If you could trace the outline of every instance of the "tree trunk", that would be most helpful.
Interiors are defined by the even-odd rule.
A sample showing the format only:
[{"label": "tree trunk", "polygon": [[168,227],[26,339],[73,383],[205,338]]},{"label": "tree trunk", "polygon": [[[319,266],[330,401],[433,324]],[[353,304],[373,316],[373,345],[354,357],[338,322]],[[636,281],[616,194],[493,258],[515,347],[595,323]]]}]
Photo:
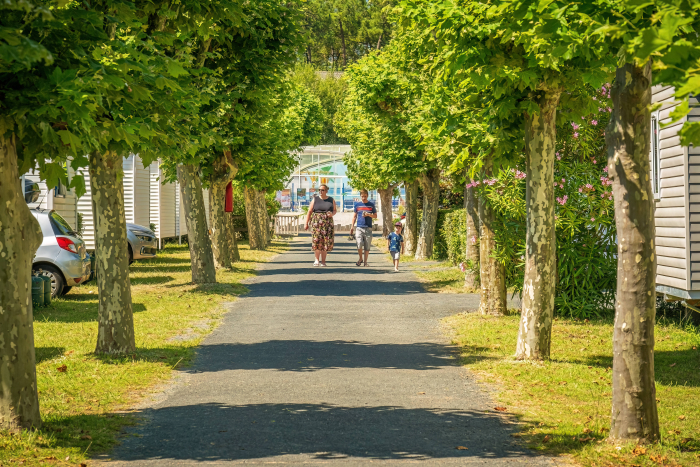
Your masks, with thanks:
[{"label": "tree trunk", "polygon": [[231,258],[231,263],[240,261],[240,255],[237,242],[237,233],[235,230],[235,225],[233,215],[232,213],[226,213],[225,215],[227,222],[227,226],[228,244],[232,247]]},{"label": "tree trunk", "polygon": [[415,255],[416,259],[427,259],[432,257],[438,213],[440,188],[439,183],[440,169],[434,168],[422,175],[421,181],[423,185],[424,196],[423,197],[423,210],[419,236]]},{"label": "tree trunk", "polygon": [[254,188],[244,187],[245,202],[246,220],[248,229],[249,247],[252,249],[264,249],[265,246],[262,229],[259,220],[257,192]]},{"label": "tree trunk", "polygon": [[380,204],[382,216],[382,225],[383,223],[382,238],[386,239],[391,232],[393,232],[392,197],[394,186],[389,184],[389,188],[377,189],[380,199]]},{"label": "tree trunk", "polygon": [[208,231],[202,186],[197,165],[180,164],[177,169],[178,179],[181,191],[181,198],[184,205],[192,272],[192,282],[197,284],[206,283],[216,283],[216,272],[211,242]]},{"label": "tree trunk", "polygon": [[474,187],[465,187],[464,193],[466,217],[466,251],[465,258],[467,267],[464,286],[467,291],[476,293],[479,289],[479,276],[477,272],[479,265],[479,239],[480,235],[479,230],[479,222],[478,201]]},{"label": "tree trunk", "polygon": [[347,61],[346,46],[343,28],[342,19],[339,18],[339,23],[341,39],[343,58],[343,67],[346,68],[347,66]]},{"label": "tree trunk", "polygon": [[24,189],[21,185],[17,162],[16,143],[13,135],[9,138],[0,138],[0,201],[0,251],[0,329],[0,429],[12,431],[34,427],[40,429],[42,423],[40,415],[35,364],[35,349],[34,345],[31,271],[34,255],[44,239],[39,224],[30,211],[24,199]]},{"label": "tree trunk", "polygon": [[526,209],[527,213],[526,246],[523,297],[519,333],[516,348],[516,359],[549,359],[554,307],[555,289],[557,280],[554,196],[554,171],[556,132],[556,111],[560,95],[558,91],[547,91],[538,103],[541,112],[526,116],[525,144],[526,148]]},{"label": "tree trunk", "polygon": [[270,227],[270,220],[269,215],[267,209],[266,194],[264,190],[256,191],[257,207],[258,217],[260,225],[262,236],[263,246],[265,247],[269,244],[271,240]]},{"label": "tree trunk", "polygon": [[[479,310],[481,314],[496,315],[502,315],[506,313],[507,309],[505,279],[505,270],[503,265],[494,257],[496,244],[494,228],[496,220],[494,211],[490,204],[485,196],[478,197],[480,236],[479,244],[480,248],[480,281],[481,287],[480,306]],[[485,161],[484,166],[486,177],[490,177],[492,173],[492,162],[490,158]]]},{"label": "tree trunk", "polygon": [[229,234],[229,221],[230,213],[225,213],[225,204],[226,188],[229,181],[215,181],[213,176],[209,184],[209,198],[211,229],[211,238],[213,254],[215,261],[217,267],[230,268],[233,260],[232,256],[233,250],[232,246],[230,242],[231,238]]},{"label": "tree trunk", "polygon": [[612,91],[614,109],[606,133],[609,175],[612,181],[618,242],[618,259],[616,309],[613,337],[613,370],[612,413],[610,439],[635,440],[650,442],[658,440],[660,435],[655,393],[654,368],[655,285],[656,265],[654,250],[655,227],[653,198],[650,181],[649,149],[651,90],[651,62],[641,67],[627,64],[617,69]]},{"label": "tree trunk", "polygon": [[95,260],[96,274],[99,296],[98,319],[98,337],[95,353],[121,354],[135,351],[135,340],[129,270],[129,260],[124,200],[122,156],[113,151],[103,153],[93,152],[89,157],[89,166],[92,202],[95,237]]},{"label": "tree trunk", "polygon": [[415,255],[417,244],[418,232],[417,209],[417,204],[418,188],[419,182],[416,180],[411,182],[404,182],[406,196],[405,200],[406,218],[404,233],[405,251],[407,255]]},{"label": "tree trunk", "polygon": [[377,43],[376,49],[378,50],[380,49],[383,33],[384,32],[381,32],[379,37]]},{"label": "tree trunk", "polygon": [[230,151],[223,151],[215,160],[212,165],[213,170],[210,179],[209,199],[211,227],[211,239],[214,258],[218,267],[230,268],[233,261],[234,246],[231,242],[234,238],[229,234],[231,213],[225,213],[225,208],[226,188],[237,172],[237,166],[233,163]]}]

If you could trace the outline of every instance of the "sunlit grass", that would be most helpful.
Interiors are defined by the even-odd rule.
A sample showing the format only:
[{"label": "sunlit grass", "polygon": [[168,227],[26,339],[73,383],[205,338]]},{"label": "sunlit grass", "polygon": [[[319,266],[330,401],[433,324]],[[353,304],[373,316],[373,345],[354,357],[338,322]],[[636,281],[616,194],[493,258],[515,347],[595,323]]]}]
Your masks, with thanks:
[{"label": "sunlit grass", "polygon": [[204,336],[216,326],[224,311],[223,302],[231,301],[248,290],[239,282],[255,274],[255,268],[286,248],[287,243],[273,243],[267,251],[251,251],[245,243],[240,245],[241,261],[231,270],[218,270],[217,275],[218,284],[203,286],[192,285],[188,246],[170,244],[152,260],[135,262],[131,267],[132,297],[137,349],[135,354],[117,358],[93,355],[97,336],[97,288],[94,283],[75,288],[64,297],[53,301],[50,307],[35,310],[35,340],[38,384],[43,426],[40,430],[25,432],[20,436],[0,433],[0,463],[31,465],[45,464],[55,458],[72,465],[78,465],[93,455],[112,446],[122,428],[134,420],[125,412],[153,388],[169,379],[174,369],[190,365],[196,347]]},{"label": "sunlit grass", "polygon": [[460,314],[444,320],[454,331],[454,343],[461,347],[462,362],[484,381],[493,384],[499,406],[503,406],[523,423],[521,435],[529,447],[551,453],[572,455],[575,461],[585,466],[631,465],[673,465],[700,466],[700,335],[697,328],[685,327],[661,320],[656,329],[655,371],[662,440],[658,444],[635,450],[635,444],[609,444],[606,439],[610,425],[612,346],[612,320],[590,322],[556,319],[554,326],[551,361],[539,363],[520,362],[513,359],[519,320],[518,316],[486,317],[475,314]]}]

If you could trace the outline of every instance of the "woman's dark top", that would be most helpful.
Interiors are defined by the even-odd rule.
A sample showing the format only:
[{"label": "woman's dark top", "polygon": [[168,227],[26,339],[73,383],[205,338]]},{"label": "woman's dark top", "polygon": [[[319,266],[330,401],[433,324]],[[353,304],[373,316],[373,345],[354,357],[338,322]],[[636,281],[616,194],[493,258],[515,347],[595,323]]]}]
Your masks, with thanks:
[{"label": "woman's dark top", "polygon": [[313,208],[313,212],[332,212],[334,207],[335,203],[332,197],[328,197],[324,200],[319,196],[315,196],[313,203],[314,204]]}]

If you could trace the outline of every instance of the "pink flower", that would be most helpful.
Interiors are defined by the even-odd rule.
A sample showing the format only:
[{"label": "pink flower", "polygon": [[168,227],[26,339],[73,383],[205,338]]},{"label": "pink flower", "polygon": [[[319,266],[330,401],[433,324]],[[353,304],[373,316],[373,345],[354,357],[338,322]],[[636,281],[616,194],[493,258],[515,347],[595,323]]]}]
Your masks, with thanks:
[{"label": "pink flower", "polygon": [[560,154],[558,150],[555,154],[555,155],[559,156]]},{"label": "pink flower", "polygon": [[608,172],[608,168],[607,166],[603,168],[603,170],[606,174]]},{"label": "pink flower", "polygon": [[592,125],[597,126],[598,122],[597,120],[593,119],[592,121],[591,119],[591,124],[594,124]]},{"label": "pink flower", "polygon": [[600,107],[598,107],[598,112],[602,112],[604,110]]},{"label": "pink flower", "polygon": [[559,186],[562,190],[564,186],[563,185],[563,184],[560,184]]},{"label": "pink flower", "polygon": [[595,218],[592,217],[591,220],[593,223],[595,220]]},{"label": "pink flower", "polygon": [[466,272],[466,268],[464,262],[462,262],[459,264],[459,268],[461,272]]},{"label": "pink flower", "polygon": [[567,201],[568,200],[568,196],[566,195],[563,197],[557,197],[556,200],[560,205],[564,205]]},{"label": "pink flower", "polygon": [[471,239],[472,244],[475,244],[476,242],[476,236],[474,235]]},{"label": "pink flower", "polygon": [[597,101],[597,99],[594,95],[593,100]]},{"label": "pink flower", "polygon": [[612,111],[611,107],[607,107],[607,111],[609,112],[613,112]]},{"label": "pink flower", "polygon": [[583,190],[580,186],[578,190],[581,194],[583,191]]},{"label": "pink flower", "polygon": [[579,137],[579,133],[578,132],[574,132],[573,135],[574,138],[578,138]]},{"label": "pink flower", "polygon": [[571,124],[574,130],[578,130],[580,127],[581,126],[573,122],[571,122]]},{"label": "pink flower", "polygon": [[557,155],[556,158],[557,160],[561,160],[561,156]]},{"label": "pink flower", "polygon": [[596,159],[592,159],[592,161],[595,165],[597,163]]},{"label": "pink flower", "polygon": [[590,184],[586,184],[585,187],[586,188],[590,190],[591,189],[593,189],[593,186]]},{"label": "pink flower", "polygon": [[561,180],[562,183],[565,183],[566,181],[565,177],[564,179],[563,177]]},{"label": "pink flower", "polygon": [[612,193],[611,196],[608,198],[611,202],[613,200]]},{"label": "pink flower", "polygon": [[604,194],[601,194],[601,198],[604,198],[606,193],[602,193]]}]

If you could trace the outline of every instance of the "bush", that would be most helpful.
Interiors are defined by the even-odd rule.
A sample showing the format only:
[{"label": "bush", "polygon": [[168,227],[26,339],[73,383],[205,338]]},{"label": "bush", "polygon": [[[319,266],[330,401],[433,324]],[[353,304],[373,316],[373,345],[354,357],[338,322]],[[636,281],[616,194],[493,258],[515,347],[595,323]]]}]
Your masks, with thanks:
[{"label": "bush", "polygon": [[457,209],[450,212],[445,215],[444,222],[440,230],[441,244],[444,244],[446,249],[446,258],[452,265],[457,265],[464,261],[466,257],[466,211],[463,209]]}]

